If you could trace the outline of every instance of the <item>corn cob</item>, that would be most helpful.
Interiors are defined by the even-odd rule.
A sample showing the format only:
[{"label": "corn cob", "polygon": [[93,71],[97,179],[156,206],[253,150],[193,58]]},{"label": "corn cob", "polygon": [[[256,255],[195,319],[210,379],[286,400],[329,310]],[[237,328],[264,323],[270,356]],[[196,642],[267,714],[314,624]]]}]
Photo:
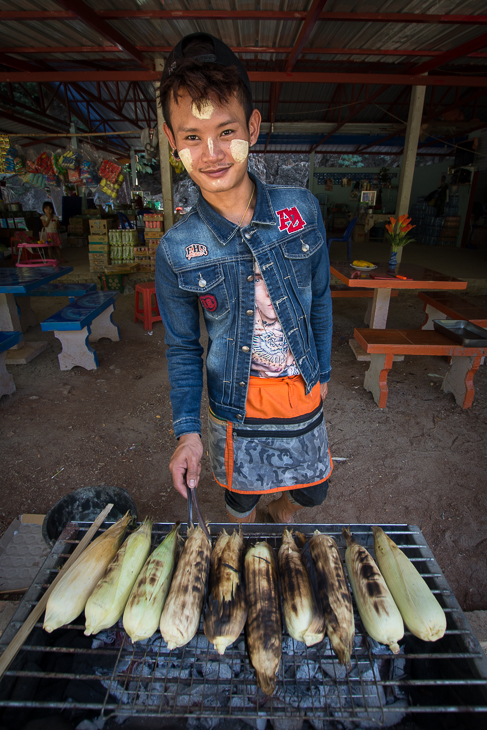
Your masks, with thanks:
[{"label": "corn cob", "polygon": [[160,631],[170,650],[186,645],[195,635],[199,622],[204,599],[205,589],[208,574],[211,550],[211,545],[200,526],[189,528],[187,539],[177,566],[160,620]]},{"label": "corn cob", "polygon": [[220,655],[224,654],[226,648],[237,639],[244,627],[247,616],[247,606],[242,576],[243,562],[244,542],[241,531],[234,531],[230,537],[224,528],[216,543],[211,556],[209,587],[210,593],[204,621],[204,632],[209,641],[213,644]]},{"label": "corn cob", "polygon": [[179,524],[175,524],[171,531],[147,559],[131,591],[123,616],[123,624],[125,630],[133,642],[139,641],[150,638],[157,630],[164,605],[169,589],[176,561],[177,547],[177,537],[179,530]]},{"label": "corn cob", "polygon": [[325,633],[324,615],[317,604],[306,568],[301,557],[301,553],[294,540],[291,531],[285,529],[282,538],[282,543],[278,555],[278,567],[281,584],[283,600],[283,611],[286,625],[288,632],[293,639],[304,642],[307,646],[311,646],[323,640]]},{"label": "corn cob", "polygon": [[272,695],[276,687],[276,677],[281,658],[282,646],[282,631],[277,572],[272,548],[265,542],[257,542],[247,553],[245,557],[245,573],[248,608],[248,617],[246,628],[248,648],[251,662],[255,669],[258,684],[266,695]]},{"label": "corn cob", "polygon": [[355,629],[352,600],[337,545],[333,538],[316,530],[309,543],[312,558],[316,573],[320,598],[322,602],[325,619],[326,631],[333,649],[342,665],[349,666],[352,651]]},{"label": "corn cob", "polygon": [[90,544],[60,580],[49,597],[44,620],[44,629],[50,633],[54,630],[76,619],[82,612],[90,595],[115,556],[123,540],[126,529],[132,518],[128,511],[125,516],[105,531]]},{"label": "corn cob", "polygon": [[412,634],[425,641],[435,641],[443,637],[446,629],[446,617],[442,608],[425,581],[411,562],[400,548],[391,540],[381,528],[374,526],[372,530],[374,535],[374,546],[377,563],[399,609],[405,624]]},{"label": "corn cob", "polygon": [[84,633],[88,636],[97,633],[114,625],[122,615],[131,591],[148,555],[150,550],[152,522],[147,518],[140,527],[127,538],[111,563],[102,579],[98,582],[85,607],[86,628]]},{"label": "corn cob", "polygon": [[393,653],[398,653],[400,648],[397,642],[404,637],[404,627],[402,617],[386,584],[375,562],[367,550],[363,546],[359,545],[347,529],[343,528],[342,532],[347,544],[345,559],[351,586],[364,627],[367,632],[372,638],[380,643],[388,645]]}]

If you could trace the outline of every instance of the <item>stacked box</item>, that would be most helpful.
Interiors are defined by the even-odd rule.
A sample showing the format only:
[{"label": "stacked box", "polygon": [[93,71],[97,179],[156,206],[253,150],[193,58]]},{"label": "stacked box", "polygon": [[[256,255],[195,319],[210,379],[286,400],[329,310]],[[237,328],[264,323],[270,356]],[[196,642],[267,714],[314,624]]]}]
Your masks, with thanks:
[{"label": "stacked box", "polygon": [[109,219],[93,218],[89,220],[90,234],[93,235],[100,234],[104,235],[108,235],[109,230],[115,228],[118,224],[117,219]]},{"label": "stacked box", "polygon": [[443,226],[441,230],[440,237],[440,243],[444,245],[455,245],[457,241],[460,223],[460,216],[447,216],[444,220]]},{"label": "stacked box", "polygon": [[109,258],[110,258],[110,246],[108,243],[100,242],[89,242],[89,254],[103,254]]},{"label": "stacked box", "polygon": [[137,263],[139,272],[150,272],[151,268],[150,249],[147,247],[134,247],[134,261]]},{"label": "stacked box", "polygon": [[108,235],[96,234],[98,235],[94,235],[88,236],[89,243],[103,243],[109,245],[109,239]]},{"label": "stacked box", "polygon": [[68,229],[68,235],[76,237],[86,237],[89,232],[89,220],[85,217],[76,216],[69,218]]},{"label": "stacked box", "polygon": [[104,272],[106,266],[110,264],[110,259],[108,254],[100,253],[89,253],[90,271],[93,272]]}]

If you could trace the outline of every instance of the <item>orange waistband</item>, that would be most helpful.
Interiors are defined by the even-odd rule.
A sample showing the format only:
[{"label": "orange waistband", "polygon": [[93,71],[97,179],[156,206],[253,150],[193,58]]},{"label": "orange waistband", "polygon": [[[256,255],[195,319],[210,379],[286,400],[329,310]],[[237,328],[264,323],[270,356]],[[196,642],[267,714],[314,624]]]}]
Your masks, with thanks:
[{"label": "orange waistband", "polygon": [[262,378],[250,376],[246,407],[246,418],[256,418],[261,419],[280,418],[287,419],[305,415],[316,409],[321,403],[319,382],[312,389],[306,396],[304,380],[300,374],[292,377],[274,378]]}]

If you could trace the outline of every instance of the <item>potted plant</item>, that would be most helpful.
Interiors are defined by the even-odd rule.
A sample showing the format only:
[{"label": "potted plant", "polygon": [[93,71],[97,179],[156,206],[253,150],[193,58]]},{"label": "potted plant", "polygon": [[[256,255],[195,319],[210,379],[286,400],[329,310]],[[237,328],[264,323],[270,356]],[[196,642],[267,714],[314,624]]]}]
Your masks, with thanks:
[{"label": "potted plant", "polygon": [[386,238],[391,246],[391,257],[389,261],[390,268],[395,268],[397,261],[397,253],[400,248],[415,240],[407,234],[414,226],[410,224],[411,218],[404,214],[397,219],[391,216],[390,219],[390,223],[386,225]]}]

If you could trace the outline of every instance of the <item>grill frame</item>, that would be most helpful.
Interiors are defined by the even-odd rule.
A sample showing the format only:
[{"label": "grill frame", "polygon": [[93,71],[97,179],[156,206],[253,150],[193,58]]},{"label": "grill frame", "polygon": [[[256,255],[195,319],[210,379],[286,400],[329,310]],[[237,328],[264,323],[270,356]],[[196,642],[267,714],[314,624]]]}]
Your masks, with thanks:
[{"label": "grill frame", "polygon": [[[52,645],[53,635],[45,634],[39,622],[0,683],[0,708],[21,708],[92,710],[104,716],[207,717],[223,719],[303,718],[347,720],[357,724],[368,722],[381,726],[402,714],[429,713],[470,713],[487,713],[487,659],[418,526],[402,524],[382,524],[383,528],[416,564],[445,609],[448,623],[445,638],[433,644],[420,642],[406,632],[407,654],[394,657],[385,646],[379,649],[366,637],[354,603],[356,626],[354,657],[357,661],[358,678],[344,677],[327,641],[298,653],[283,654],[276,693],[271,699],[256,691],[255,677],[241,636],[221,659],[213,648],[208,648],[201,621],[197,634],[198,642],[204,642],[205,650],[200,654],[195,640],[187,647],[168,653],[161,636],[149,645],[132,647],[124,632],[118,632],[119,646],[82,649]],[[0,640],[0,653],[6,647],[46,588],[91,524],[79,522],[68,525],[54,546]],[[14,699],[11,694],[18,678],[83,682],[106,680],[104,701],[75,702]],[[89,673],[22,670],[30,656],[81,654],[94,669]],[[283,525],[243,524],[242,528],[247,545],[264,538],[278,549]],[[377,677],[372,668],[374,659],[388,659],[390,670],[406,657],[410,676],[404,679]],[[332,535],[337,542],[343,560],[345,547],[341,532],[343,525],[301,524],[292,527],[310,537],[315,528]],[[356,524],[349,526],[356,539],[374,554],[371,525]],[[450,696],[463,695],[464,701],[419,704],[420,695],[440,695],[444,691]],[[172,529],[173,523],[154,523],[152,537],[154,546]],[[414,678],[427,667],[435,674],[456,670],[457,677]],[[382,692],[400,698],[405,693],[410,704],[384,704]],[[217,536],[222,528],[233,529],[235,525],[215,522],[211,527],[212,536]],[[312,668],[321,669],[323,661],[334,675],[321,671],[322,679],[311,677]],[[227,705],[219,706],[209,689],[216,685]],[[103,677],[96,673],[97,662],[112,666]],[[130,703],[115,700],[111,690],[122,690]],[[301,650],[303,645],[290,639],[285,631],[284,643]],[[224,665],[228,676],[228,658],[233,662],[230,676],[220,677],[220,667]],[[157,663],[166,668],[166,678],[154,675]],[[78,619],[66,631],[83,631],[82,622]],[[168,677],[174,663],[179,669],[178,676]],[[303,679],[297,674],[304,665]],[[186,706],[181,701],[182,697],[189,697]],[[185,535],[186,527],[181,525],[181,535]],[[364,679],[367,670],[372,677]],[[105,522],[102,530],[112,524]]]}]

